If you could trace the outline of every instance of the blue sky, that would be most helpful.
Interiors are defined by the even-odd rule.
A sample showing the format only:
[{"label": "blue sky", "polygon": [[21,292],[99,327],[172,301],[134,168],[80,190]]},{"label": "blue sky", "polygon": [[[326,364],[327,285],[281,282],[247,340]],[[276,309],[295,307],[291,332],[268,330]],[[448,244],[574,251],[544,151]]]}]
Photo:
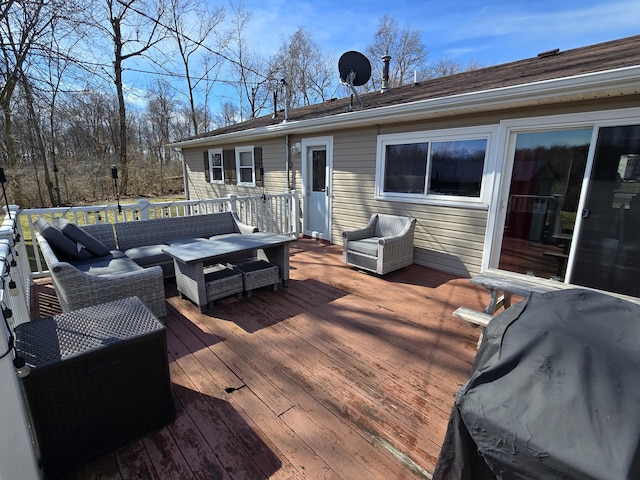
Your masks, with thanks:
[{"label": "blue sky", "polygon": [[[420,32],[431,62],[448,57],[463,66],[472,60],[485,67],[536,56],[540,52],[556,49],[566,50],[634,35],[640,34],[640,0],[563,0],[508,0],[477,1],[469,0],[271,0],[242,0],[246,9],[253,14],[246,28],[246,37],[251,47],[267,58],[275,53],[284,39],[303,26],[324,53],[336,59],[336,81],[338,76],[337,60],[342,53],[351,50],[365,52],[367,45],[371,44],[380,18],[386,14],[395,19],[401,27],[409,27]],[[142,106],[146,105],[146,87],[150,77],[131,71],[128,75],[127,99],[132,104]],[[237,102],[237,94],[233,88],[219,81],[208,106],[216,112],[225,101]],[[137,59],[128,64],[127,68],[147,70],[144,66],[144,60]],[[227,0],[206,0],[213,6],[228,5]],[[349,92],[344,88],[331,94],[338,96],[345,95]],[[185,92],[187,88],[174,78],[175,86]],[[223,72],[221,79],[229,78]],[[229,28],[228,23],[220,28]],[[380,59],[369,59],[372,63]]]},{"label": "blue sky", "polygon": [[400,26],[407,26],[422,32],[422,37],[432,60],[447,57],[465,63],[473,59],[487,66],[535,56],[540,52],[557,48],[565,50],[633,35],[640,34],[640,0],[582,1],[514,0],[484,1],[460,0],[438,1],[374,0],[244,0],[244,6],[254,14],[248,28],[248,39],[264,53],[269,55],[275,52],[283,37],[288,36],[303,26],[326,53],[338,55],[349,50],[364,51],[372,41],[379,18],[386,14],[397,20]]}]

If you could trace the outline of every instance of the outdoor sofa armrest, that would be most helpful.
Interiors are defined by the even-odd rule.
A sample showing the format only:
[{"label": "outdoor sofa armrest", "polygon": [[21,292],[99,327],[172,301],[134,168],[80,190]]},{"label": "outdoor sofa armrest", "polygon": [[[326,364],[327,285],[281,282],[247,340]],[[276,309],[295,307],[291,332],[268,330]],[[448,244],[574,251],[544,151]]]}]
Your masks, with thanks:
[{"label": "outdoor sofa armrest", "polygon": [[70,311],[118,299],[136,296],[163,322],[167,314],[165,299],[163,272],[161,266],[156,266],[135,271],[109,275],[96,276],[79,270],[67,262],[58,262],[53,268],[51,272],[61,305],[64,312]]},{"label": "outdoor sofa armrest", "polygon": [[246,234],[255,233],[259,231],[258,227],[257,227],[243,223],[235,212],[232,212],[232,215],[235,222],[237,226],[238,230],[241,234]]}]

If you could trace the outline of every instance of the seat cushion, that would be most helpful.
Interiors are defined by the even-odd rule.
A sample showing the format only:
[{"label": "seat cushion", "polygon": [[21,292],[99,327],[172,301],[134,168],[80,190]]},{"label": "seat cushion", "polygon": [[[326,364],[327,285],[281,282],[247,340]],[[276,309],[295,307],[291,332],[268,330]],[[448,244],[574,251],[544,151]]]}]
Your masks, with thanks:
[{"label": "seat cushion", "polygon": [[164,263],[172,263],[172,258],[161,250],[169,245],[163,244],[157,244],[155,245],[149,245],[130,248],[124,252],[127,257],[135,262],[139,265],[144,267],[147,266],[160,265]]},{"label": "seat cushion", "polygon": [[83,272],[98,276],[113,275],[140,270],[143,268],[127,257],[108,255],[103,257],[95,257],[89,260],[86,260],[72,263],[74,267]]},{"label": "seat cushion", "polygon": [[207,241],[207,239],[203,238],[183,238],[179,239],[176,239],[169,242],[170,246],[177,246],[184,245],[196,242]]},{"label": "seat cushion", "polygon": [[41,217],[34,222],[34,226],[39,233],[48,243],[57,256],[59,260],[80,260],[93,258],[93,256],[84,246],[68,237],[60,230]]},{"label": "seat cushion", "polygon": [[72,240],[82,245],[93,255],[99,257],[105,256],[109,254],[109,249],[101,242],[92,235],[88,233],[75,224],[70,222],[65,217],[59,217],[54,221],[53,226],[57,228]]},{"label": "seat cushion", "polygon": [[379,237],[369,237],[361,240],[349,241],[347,248],[350,252],[351,251],[372,256],[377,258],[378,252],[378,245]]}]

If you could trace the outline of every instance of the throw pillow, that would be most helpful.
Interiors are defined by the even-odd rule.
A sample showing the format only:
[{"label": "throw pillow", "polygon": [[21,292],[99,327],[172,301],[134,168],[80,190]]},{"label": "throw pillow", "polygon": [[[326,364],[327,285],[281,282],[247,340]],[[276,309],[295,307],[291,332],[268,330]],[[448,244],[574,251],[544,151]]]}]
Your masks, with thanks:
[{"label": "throw pillow", "polygon": [[47,241],[56,254],[63,260],[71,259],[76,260],[89,259],[93,255],[81,245],[66,236],[62,231],[51,225],[41,217],[34,222],[34,226],[38,231]]},{"label": "throw pillow", "polygon": [[92,254],[99,257],[109,255],[110,251],[105,245],[92,235],[83,230],[83,229],[75,224],[70,222],[65,217],[60,217],[55,220],[53,225],[61,231],[72,240],[81,244]]}]

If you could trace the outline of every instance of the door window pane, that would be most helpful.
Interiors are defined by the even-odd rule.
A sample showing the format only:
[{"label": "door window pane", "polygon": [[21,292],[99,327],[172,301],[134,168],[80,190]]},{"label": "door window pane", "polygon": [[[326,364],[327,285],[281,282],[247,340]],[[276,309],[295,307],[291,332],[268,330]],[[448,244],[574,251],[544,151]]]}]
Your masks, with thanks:
[{"label": "door window pane", "polygon": [[326,150],[313,150],[312,155],[312,187],[313,191],[318,192],[324,192],[326,187]]},{"label": "door window pane", "polygon": [[601,128],[598,133],[593,169],[589,183],[586,206],[583,216],[582,225],[571,282],[580,285],[640,297],[640,125]]},{"label": "door window pane", "polygon": [[548,278],[564,279],[576,219],[576,215],[592,132],[591,128],[585,129],[522,133],[517,134],[508,204],[499,263],[500,269]]}]

